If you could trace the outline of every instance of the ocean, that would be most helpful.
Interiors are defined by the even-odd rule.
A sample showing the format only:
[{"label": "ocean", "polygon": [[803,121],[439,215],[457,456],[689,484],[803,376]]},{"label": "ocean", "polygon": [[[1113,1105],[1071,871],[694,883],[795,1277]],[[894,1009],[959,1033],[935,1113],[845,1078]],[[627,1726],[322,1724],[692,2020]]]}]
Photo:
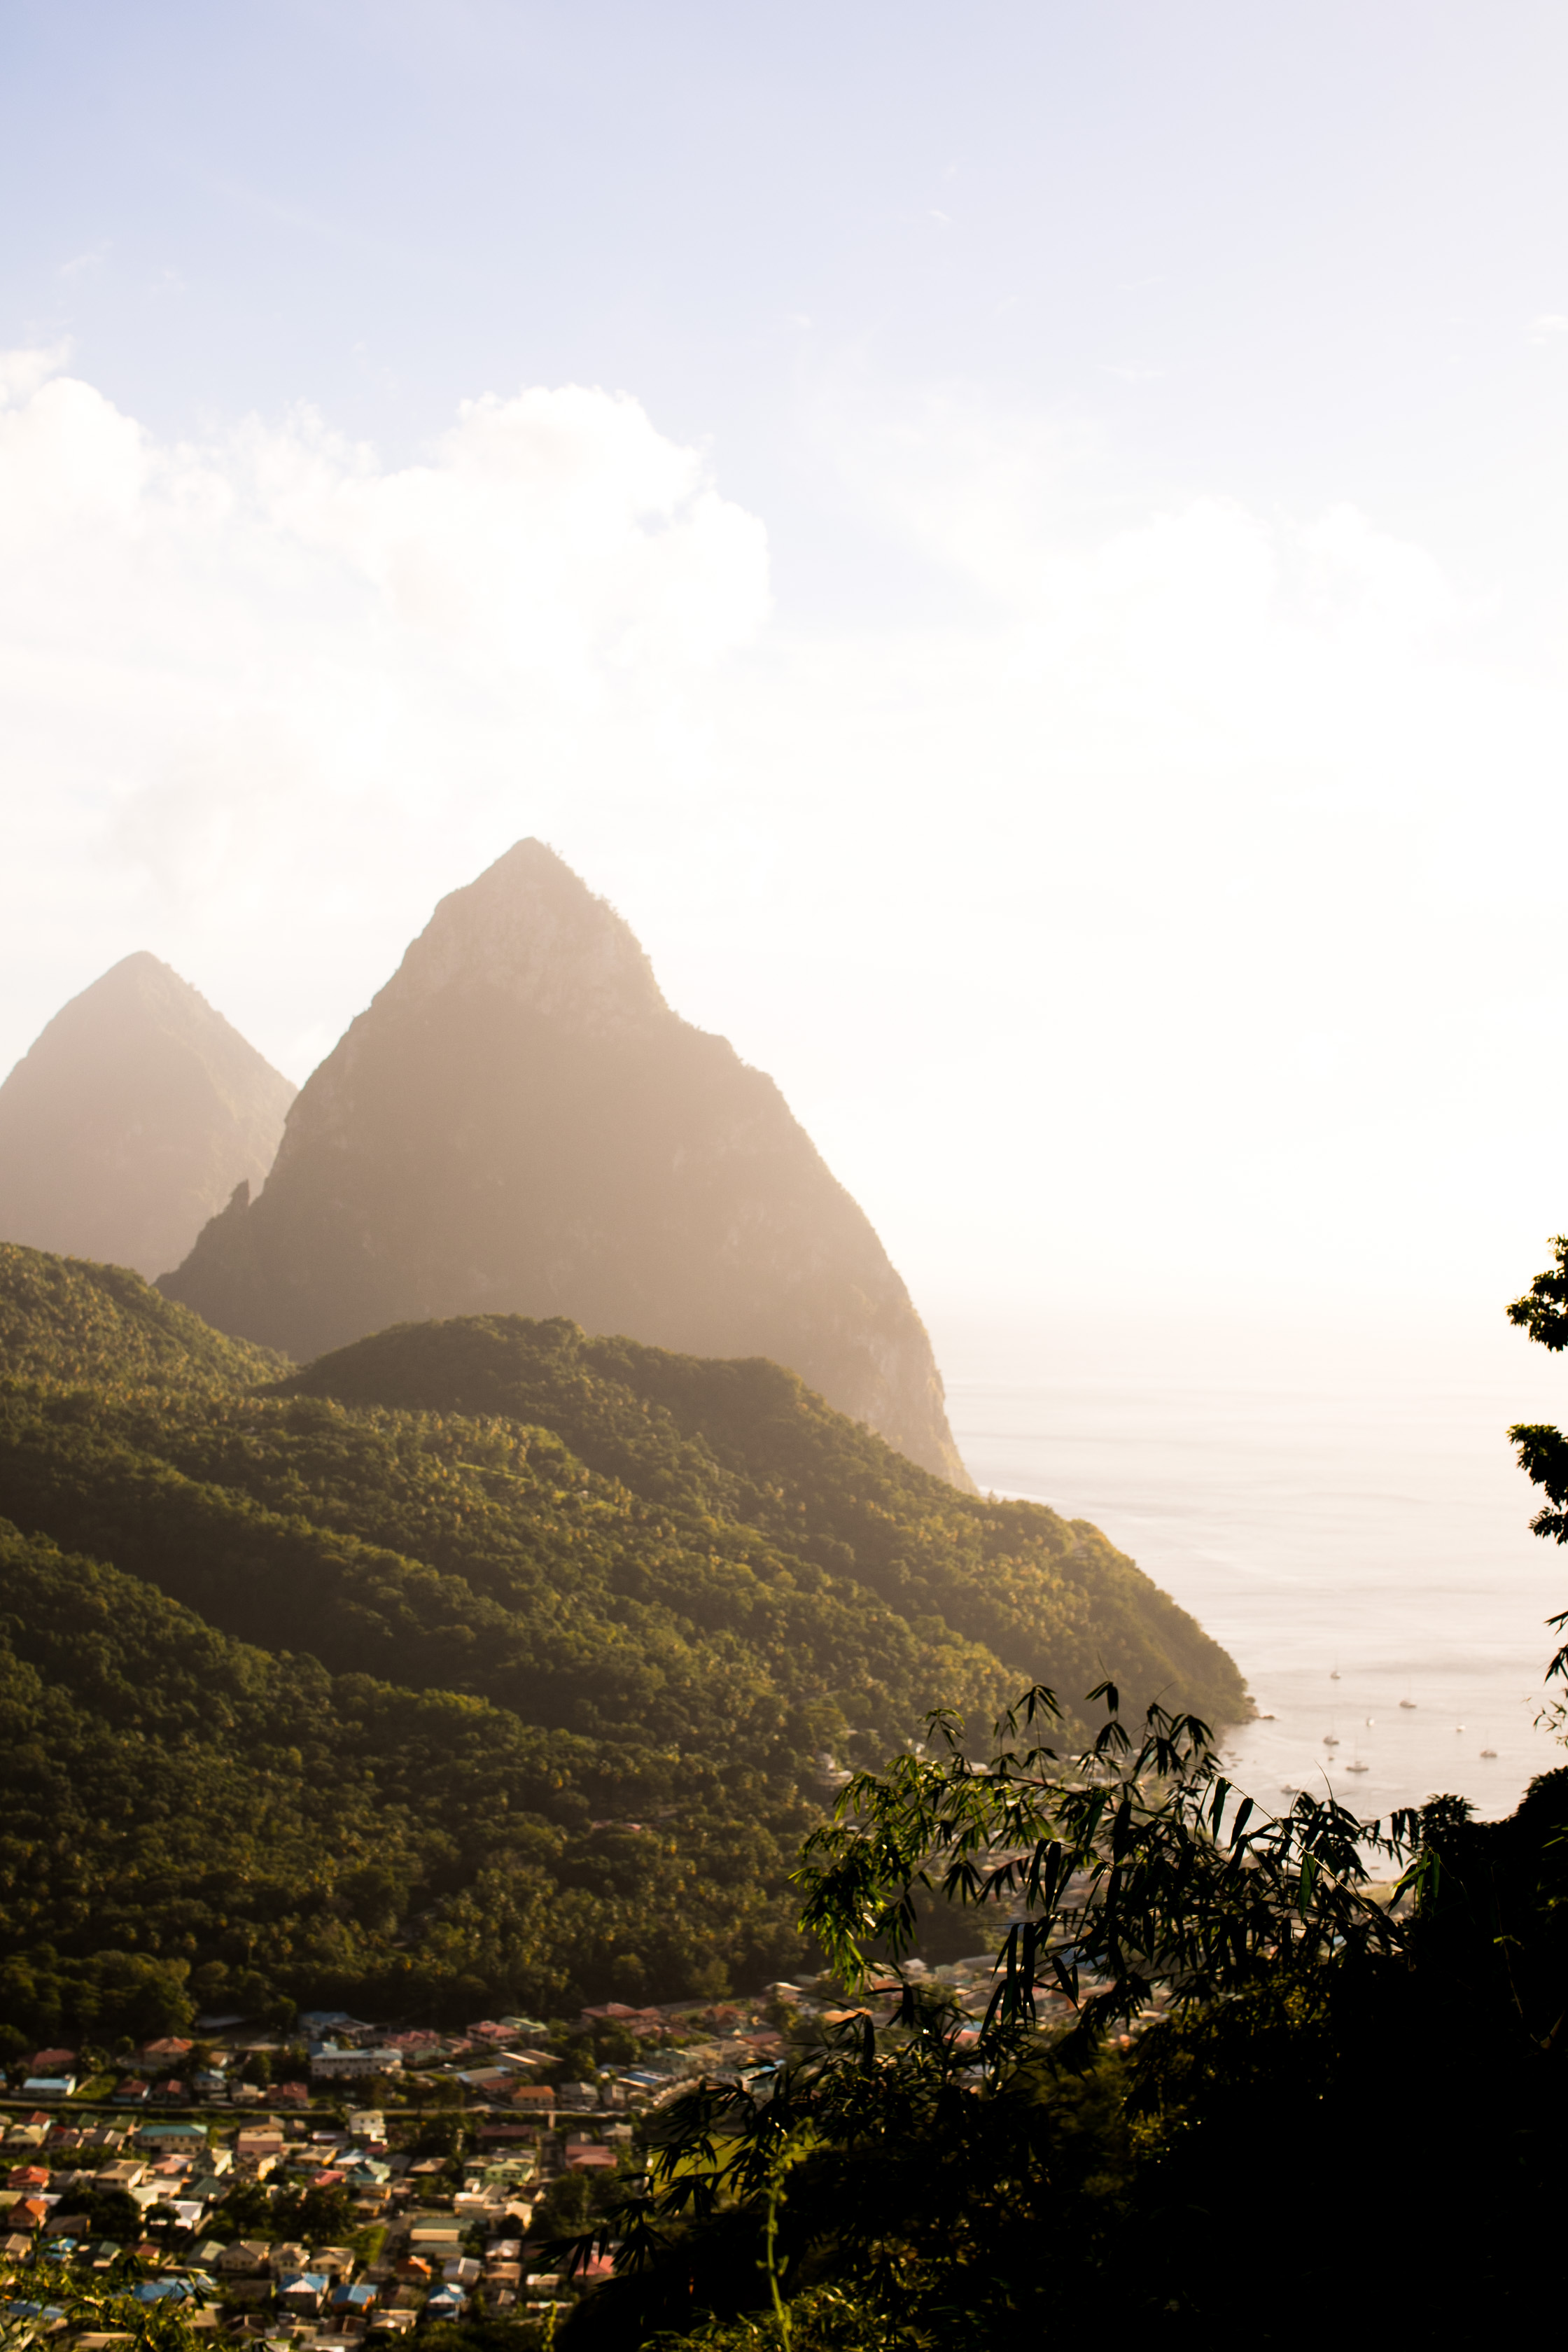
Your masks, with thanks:
[{"label": "ocean", "polygon": [[1568,1604],[1568,1553],[1528,1532],[1538,1496],[1517,1467],[1505,1433],[1511,1421],[1568,1418],[1568,1370],[1516,1335],[1466,1314],[1414,1339],[1315,1329],[1300,1346],[1208,1330],[1121,1345],[1096,1325],[1058,1321],[1040,1332],[939,1328],[953,1434],[981,1489],[1029,1497],[1095,1524],[1206,1627],[1239,1664],[1260,1718],[1228,1729],[1223,1748],[1232,1778],[1272,1811],[1297,1788],[1332,1792],[1365,1819],[1445,1791],[1468,1797],[1483,1819],[1509,1812],[1531,1778],[1568,1760],[1555,1735],[1534,1720],[1548,1696],[1543,1672],[1558,1640],[1542,1621]]}]

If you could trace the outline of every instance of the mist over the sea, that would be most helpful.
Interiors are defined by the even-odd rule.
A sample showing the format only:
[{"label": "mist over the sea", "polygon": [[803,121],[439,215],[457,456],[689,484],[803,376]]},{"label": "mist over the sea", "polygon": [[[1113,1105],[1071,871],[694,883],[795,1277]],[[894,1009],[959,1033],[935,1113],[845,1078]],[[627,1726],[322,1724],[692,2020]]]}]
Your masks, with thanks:
[{"label": "mist over the sea", "polygon": [[1505,1431],[1516,1420],[1561,1420],[1567,1374],[1479,1307],[1392,1331],[1344,1319],[1261,1329],[1237,1320],[1134,1321],[1066,1310],[1013,1325],[937,1319],[953,1433],[980,1488],[1024,1496],[1094,1523],[1197,1617],[1238,1662],[1261,1715],[1226,1738],[1227,1769],[1261,1803],[1284,1805],[1283,1785],[1334,1794],[1365,1817],[1445,1792],[1467,1796],[1483,1819],[1507,1814],[1531,1779],[1563,1762],[1563,1748],[1534,1719],[1548,1696],[1542,1681],[1558,1638],[1543,1621],[1568,1603],[1568,1558],[1528,1531],[1539,1497],[1516,1466]]}]

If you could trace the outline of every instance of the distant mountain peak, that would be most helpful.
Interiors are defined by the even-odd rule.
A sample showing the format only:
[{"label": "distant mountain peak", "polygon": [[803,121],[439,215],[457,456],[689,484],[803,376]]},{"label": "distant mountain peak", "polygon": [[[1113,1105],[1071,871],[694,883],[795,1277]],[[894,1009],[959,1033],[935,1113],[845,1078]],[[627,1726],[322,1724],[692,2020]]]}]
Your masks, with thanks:
[{"label": "distant mountain peak", "polygon": [[244,1179],[260,1180],[272,1159],[294,1089],[192,985],[149,951],[128,954],[60,1009],[0,1087],[0,1241],[132,1266],[150,1277],[182,1258],[204,1223]]},{"label": "distant mountain peak", "polygon": [[377,1001],[435,995],[447,989],[481,987],[502,991],[542,1014],[592,1029],[627,1032],[674,1017],[658,985],[648,959],[625,920],[543,843],[531,836],[514,845],[472,882],[444,898]]},{"label": "distant mountain peak", "polygon": [[176,992],[189,987],[171,967],[147,950],[132,950],[109,969],[70,1004],[79,1004],[94,997],[137,985],[145,987],[171,983]]},{"label": "distant mountain peak", "polygon": [[129,952],[67,1003],[40,1034],[41,1037],[79,1029],[110,1004],[134,1003],[171,1018],[178,1026],[212,1027],[216,1034],[230,1028],[205,997],[170,966],[146,950]]}]

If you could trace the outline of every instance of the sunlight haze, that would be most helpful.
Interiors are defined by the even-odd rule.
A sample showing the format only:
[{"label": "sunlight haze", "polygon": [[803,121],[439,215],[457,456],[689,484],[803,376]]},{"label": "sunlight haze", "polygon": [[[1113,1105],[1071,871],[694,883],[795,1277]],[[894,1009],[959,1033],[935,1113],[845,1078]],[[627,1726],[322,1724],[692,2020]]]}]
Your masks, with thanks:
[{"label": "sunlight haze", "polygon": [[63,999],[136,947],[169,961],[293,1079],[309,1074],[435,904],[521,835],[543,835],[633,922],[673,1003],[773,1075],[931,1311],[1254,1296],[1352,1307],[1440,1295],[1490,1314],[1563,1218],[1564,1116],[1540,1075],[1558,1033],[1557,945],[1545,908],[1563,841],[1568,173],[1557,131],[1567,37],[1555,11],[1434,9],[839,9],[68,5],[5,10],[0,567],[9,881],[2,1055],[14,1058]]},{"label": "sunlight haze", "polygon": [[[1417,2341],[1525,2336],[1560,2311],[1568,1934],[1568,1115],[1561,880],[1568,856],[1568,14],[1540,0],[0,0],[0,2351],[241,2352],[1011,2352],[1051,2338],[1282,2345],[1298,2307],[1388,2313]],[[1397,2251],[1349,2296],[1330,2196]],[[1235,2229],[1254,2179],[1283,2229]]]}]

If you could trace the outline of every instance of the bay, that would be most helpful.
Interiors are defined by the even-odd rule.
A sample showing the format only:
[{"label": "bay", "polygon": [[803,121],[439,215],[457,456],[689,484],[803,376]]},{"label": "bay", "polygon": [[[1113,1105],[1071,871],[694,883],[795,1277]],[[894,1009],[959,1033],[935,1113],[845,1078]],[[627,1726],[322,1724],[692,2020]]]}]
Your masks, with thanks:
[{"label": "bay", "polygon": [[1121,1335],[1096,1318],[1060,1317],[1010,1328],[951,1321],[939,1328],[954,1436],[982,1491],[1026,1496],[1097,1525],[1224,1643],[1246,1675],[1259,1717],[1226,1731],[1227,1769],[1258,1801],[1281,1808],[1295,1787],[1334,1794],[1366,1818],[1447,1791],[1468,1798],[1483,1819],[1509,1812],[1532,1777],[1568,1760],[1554,1734],[1535,1720],[1550,1696],[1543,1673],[1558,1639],[1543,1621],[1568,1603],[1568,1557],[1528,1532],[1537,1496],[1516,1466],[1505,1433],[1511,1421],[1564,1418],[1568,1380],[1556,1363],[1470,1312],[1397,1338],[1331,1323],[1300,1335],[1201,1322]]}]

